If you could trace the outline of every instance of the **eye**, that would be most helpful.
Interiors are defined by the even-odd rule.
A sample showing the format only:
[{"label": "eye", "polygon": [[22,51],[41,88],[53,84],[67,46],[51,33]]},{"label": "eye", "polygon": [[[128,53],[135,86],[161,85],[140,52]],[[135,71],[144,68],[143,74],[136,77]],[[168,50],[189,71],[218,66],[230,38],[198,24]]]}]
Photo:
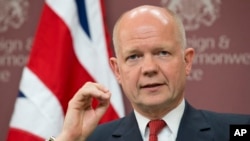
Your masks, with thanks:
[{"label": "eye", "polygon": [[129,56],[125,59],[128,60],[135,60],[139,58],[140,56],[136,54],[134,54]]},{"label": "eye", "polygon": [[164,56],[169,55],[169,52],[167,51],[159,51],[157,54],[160,56]]}]

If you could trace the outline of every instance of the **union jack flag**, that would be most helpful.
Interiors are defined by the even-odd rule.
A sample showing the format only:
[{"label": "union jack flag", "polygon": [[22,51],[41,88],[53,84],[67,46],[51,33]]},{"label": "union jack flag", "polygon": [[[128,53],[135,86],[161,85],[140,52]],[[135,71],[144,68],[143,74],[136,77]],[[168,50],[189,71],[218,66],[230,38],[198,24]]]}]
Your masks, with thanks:
[{"label": "union jack flag", "polygon": [[108,59],[111,55],[110,40],[107,33],[104,22],[104,9],[103,0],[46,0],[44,6],[40,21],[33,45],[29,60],[26,67],[24,68],[20,84],[20,89],[19,94],[16,100],[15,107],[10,124],[10,128],[7,141],[25,141],[29,140],[36,141],[40,141],[53,135],[55,136],[59,134],[62,128],[64,117],[67,107],[68,102],[79,88],[87,81],[97,82],[109,88],[112,94],[111,101],[111,105],[106,113],[100,122],[106,122],[124,116],[124,111],[122,97],[120,88],[109,66]]}]

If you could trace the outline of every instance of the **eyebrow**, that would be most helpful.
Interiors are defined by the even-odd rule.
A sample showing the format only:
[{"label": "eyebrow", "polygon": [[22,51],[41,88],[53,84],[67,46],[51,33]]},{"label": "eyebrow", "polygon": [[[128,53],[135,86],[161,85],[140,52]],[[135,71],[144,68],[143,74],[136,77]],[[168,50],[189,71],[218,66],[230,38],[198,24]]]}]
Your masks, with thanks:
[{"label": "eyebrow", "polygon": [[[153,52],[167,49],[171,49],[172,47],[168,45],[159,45],[153,48],[152,49]],[[122,53],[126,55],[130,54],[139,53],[141,52],[140,49],[139,49],[135,47],[136,48],[130,49],[128,49],[122,52]]]},{"label": "eyebrow", "polygon": [[123,52],[124,55],[133,54],[141,52],[141,51],[138,50],[140,49],[134,48],[132,49],[128,49],[124,51]]}]

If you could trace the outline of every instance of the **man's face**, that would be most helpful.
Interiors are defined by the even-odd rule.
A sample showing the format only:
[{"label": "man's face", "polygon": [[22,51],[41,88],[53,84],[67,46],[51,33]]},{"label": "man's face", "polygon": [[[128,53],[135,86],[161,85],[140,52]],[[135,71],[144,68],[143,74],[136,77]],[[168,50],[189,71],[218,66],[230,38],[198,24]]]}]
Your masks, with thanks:
[{"label": "man's face", "polygon": [[[122,85],[124,92],[133,106],[138,111],[142,111],[151,108],[170,108],[177,105],[182,99],[186,78],[190,70],[190,66],[188,63],[186,56],[191,53],[185,51],[177,40],[177,36],[171,23],[167,25],[160,22],[143,21],[136,21],[139,23],[125,23],[119,32],[118,39],[119,48],[117,51],[117,59],[111,59],[111,64],[113,67],[119,82]],[[144,22],[144,24],[140,23]]]}]

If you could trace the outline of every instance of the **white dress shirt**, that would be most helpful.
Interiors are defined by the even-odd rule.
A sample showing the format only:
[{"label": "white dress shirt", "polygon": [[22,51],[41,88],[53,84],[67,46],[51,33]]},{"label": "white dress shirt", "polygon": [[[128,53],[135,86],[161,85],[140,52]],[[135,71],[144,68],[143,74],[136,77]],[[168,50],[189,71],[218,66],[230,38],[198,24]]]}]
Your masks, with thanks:
[{"label": "white dress shirt", "polygon": [[[176,139],[179,127],[180,121],[184,112],[185,106],[185,100],[183,99],[181,103],[174,109],[162,118],[166,123],[168,125],[166,126],[162,129],[158,135],[158,141],[176,141]],[[147,127],[147,123],[151,120],[147,118],[138,113],[135,109],[134,111],[135,115],[143,140],[144,141],[149,141],[149,128]]]}]

